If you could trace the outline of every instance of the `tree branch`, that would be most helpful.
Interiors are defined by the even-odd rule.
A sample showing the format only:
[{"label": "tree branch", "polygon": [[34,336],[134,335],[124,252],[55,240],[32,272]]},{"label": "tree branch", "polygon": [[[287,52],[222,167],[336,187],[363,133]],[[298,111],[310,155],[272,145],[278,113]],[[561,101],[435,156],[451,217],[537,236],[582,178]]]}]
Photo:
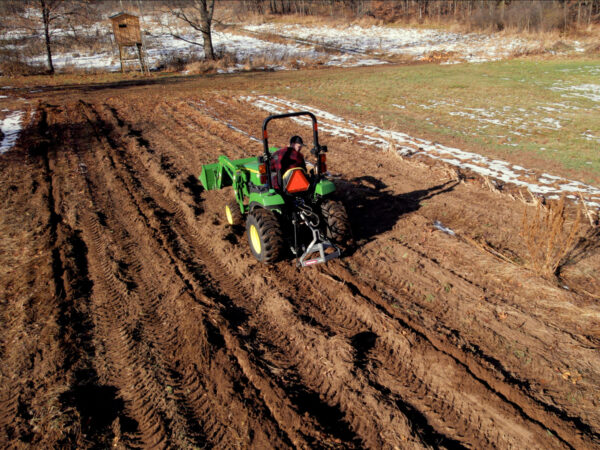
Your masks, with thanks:
[{"label": "tree branch", "polygon": [[195,20],[188,18],[186,14],[181,10],[171,10],[172,14],[177,18],[184,21],[185,22],[191,27],[197,31],[204,32],[202,33],[206,32],[201,25],[199,25],[197,20]]},{"label": "tree branch", "polygon": [[173,33],[171,33],[171,36],[175,38],[183,41],[194,45],[203,46],[203,43],[199,43],[188,39]]}]

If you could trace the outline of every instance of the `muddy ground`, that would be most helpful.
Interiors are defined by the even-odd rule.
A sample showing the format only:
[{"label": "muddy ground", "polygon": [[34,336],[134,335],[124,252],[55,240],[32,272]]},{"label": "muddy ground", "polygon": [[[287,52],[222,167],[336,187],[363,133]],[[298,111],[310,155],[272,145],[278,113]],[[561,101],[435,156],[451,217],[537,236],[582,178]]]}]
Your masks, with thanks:
[{"label": "muddy ground", "polygon": [[[0,247],[0,441],[3,447],[87,447],[396,448],[591,448],[600,446],[600,391],[598,249],[590,238],[559,280],[544,277],[529,268],[520,232],[524,203],[489,189],[478,179],[458,175],[447,168],[364,149],[360,144],[322,134],[322,141],[329,146],[329,165],[350,215],[357,244],[347,257],[316,267],[298,269],[290,258],[268,268],[252,259],[243,230],[227,229],[221,209],[232,194],[228,190],[204,192],[197,179],[202,164],[215,162],[220,153],[235,158],[259,154],[261,145],[222,123],[223,118],[243,132],[258,137],[264,113],[237,99],[237,93],[194,89],[175,94],[162,86],[101,92],[65,91],[39,97],[31,102],[31,120],[14,149],[0,157],[1,242]],[[275,121],[270,134],[281,145],[291,133],[308,131]],[[457,233],[447,234],[432,225],[437,220]]]}]

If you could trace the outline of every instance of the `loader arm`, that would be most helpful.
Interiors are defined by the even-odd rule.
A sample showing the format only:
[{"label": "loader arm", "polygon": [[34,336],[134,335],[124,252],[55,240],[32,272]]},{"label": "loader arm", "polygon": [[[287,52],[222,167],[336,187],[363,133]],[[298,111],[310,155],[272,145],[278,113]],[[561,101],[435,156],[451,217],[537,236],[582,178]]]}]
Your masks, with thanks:
[{"label": "loader arm", "polygon": [[244,164],[255,162],[258,158],[248,158],[231,161],[226,155],[220,155],[217,163],[205,165],[202,166],[202,171],[199,178],[204,189],[209,190],[216,190],[225,187],[232,186],[234,190],[236,200],[242,213],[247,212],[247,206],[244,205],[244,198],[248,198],[249,171]]}]

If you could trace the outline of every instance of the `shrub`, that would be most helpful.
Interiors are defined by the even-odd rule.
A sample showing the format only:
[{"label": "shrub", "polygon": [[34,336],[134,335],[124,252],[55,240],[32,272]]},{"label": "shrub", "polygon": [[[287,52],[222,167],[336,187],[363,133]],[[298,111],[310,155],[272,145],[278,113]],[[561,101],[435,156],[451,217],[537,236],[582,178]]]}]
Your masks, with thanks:
[{"label": "shrub", "polygon": [[530,216],[527,212],[527,206],[524,210],[521,235],[524,240],[529,256],[530,263],[533,269],[544,276],[553,277],[559,275],[560,269],[568,260],[570,254],[574,251],[578,233],[581,226],[582,208],[578,208],[575,219],[571,223],[567,223],[565,207],[565,195],[559,201],[552,201],[546,206],[541,203],[537,204],[534,214]]},{"label": "shrub", "polygon": [[19,53],[5,50],[6,51],[0,51],[0,74],[4,76],[36,75],[45,73],[47,70],[44,66],[28,63],[22,60]]},{"label": "shrub", "polygon": [[567,26],[569,15],[561,3],[554,1],[523,1],[511,2],[507,6],[503,3],[482,2],[478,8],[474,11],[469,20],[470,25],[474,28],[479,29],[490,29],[497,30],[510,29],[518,31],[534,32],[558,30],[564,30]]}]

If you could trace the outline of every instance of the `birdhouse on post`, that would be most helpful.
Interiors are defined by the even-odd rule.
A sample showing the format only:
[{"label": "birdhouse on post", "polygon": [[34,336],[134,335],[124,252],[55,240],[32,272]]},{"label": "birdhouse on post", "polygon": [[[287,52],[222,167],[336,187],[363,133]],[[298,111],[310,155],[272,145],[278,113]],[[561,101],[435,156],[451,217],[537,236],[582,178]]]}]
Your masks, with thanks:
[{"label": "birdhouse on post", "polygon": [[[122,12],[109,17],[112,23],[114,36],[119,49],[119,54],[121,66],[121,72],[124,72],[124,61],[139,60],[142,73],[148,72],[144,51],[139,20],[137,16]],[[123,50],[128,47],[134,47],[137,51],[136,57],[127,57],[126,52]]]}]

